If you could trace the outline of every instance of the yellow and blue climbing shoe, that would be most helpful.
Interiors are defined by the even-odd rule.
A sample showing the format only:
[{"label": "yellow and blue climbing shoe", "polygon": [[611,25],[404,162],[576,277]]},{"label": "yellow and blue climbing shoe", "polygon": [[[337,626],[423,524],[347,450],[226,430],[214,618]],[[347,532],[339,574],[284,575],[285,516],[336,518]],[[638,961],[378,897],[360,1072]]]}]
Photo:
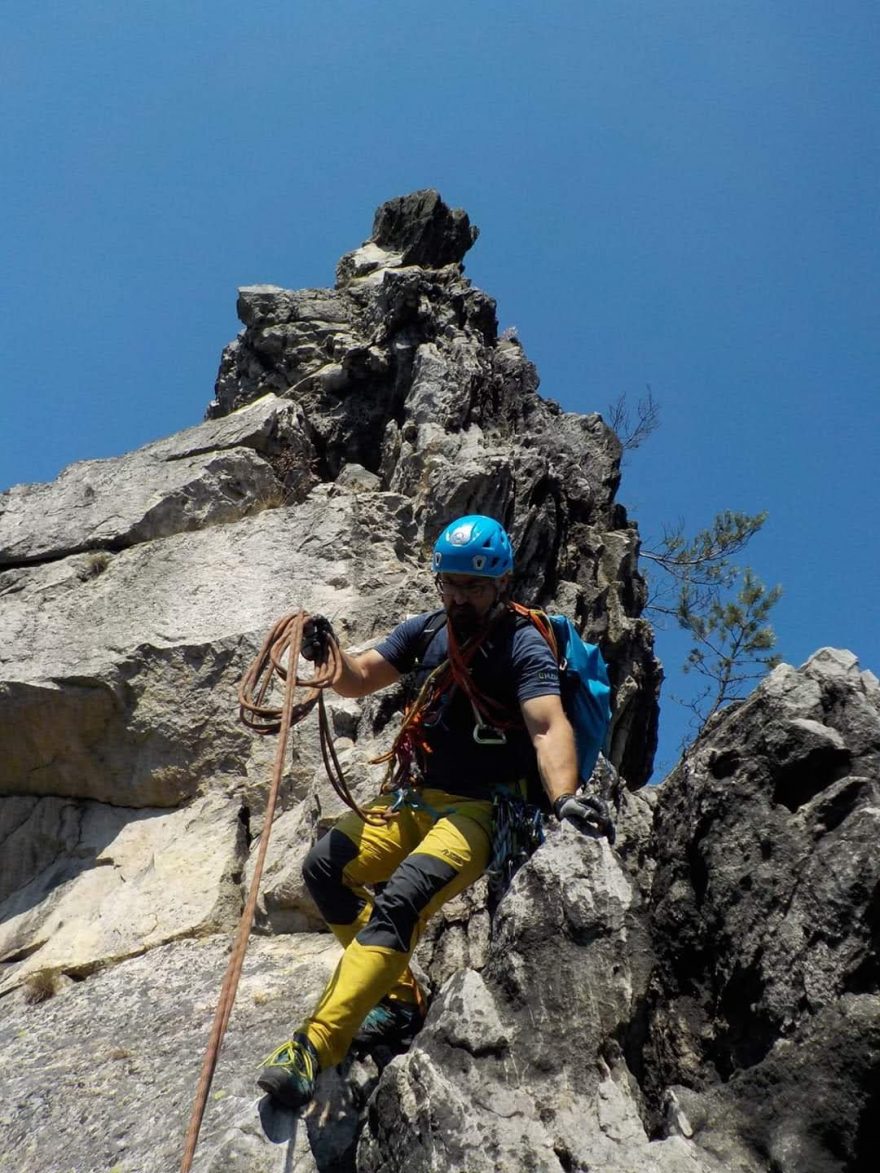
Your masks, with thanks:
[{"label": "yellow and blue climbing shoe", "polygon": [[313,1046],[305,1035],[297,1035],[284,1043],[264,1060],[257,1082],[258,1086],[278,1102],[296,1110],[308,1103],[314,1095],[315,1083],[319,1070],[318,1056]]}]

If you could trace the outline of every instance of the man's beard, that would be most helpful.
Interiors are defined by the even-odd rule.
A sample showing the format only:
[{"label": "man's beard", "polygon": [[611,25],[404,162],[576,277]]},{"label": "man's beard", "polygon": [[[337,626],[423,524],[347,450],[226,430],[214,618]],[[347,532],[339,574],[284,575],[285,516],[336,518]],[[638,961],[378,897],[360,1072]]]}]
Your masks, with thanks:
[{"label": "man's beard", "polygon": [[491,611],[482,616],[471,604],[456,604],[447,609],[448,620],[453,629],[457,639],[461,642],[483,631],[488,624],[491,616]]}]

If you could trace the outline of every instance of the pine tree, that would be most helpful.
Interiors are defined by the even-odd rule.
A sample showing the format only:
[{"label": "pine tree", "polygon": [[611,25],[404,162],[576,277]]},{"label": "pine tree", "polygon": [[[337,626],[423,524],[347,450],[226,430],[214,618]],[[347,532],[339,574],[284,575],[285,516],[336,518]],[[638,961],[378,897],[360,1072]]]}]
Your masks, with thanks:
[{"label": "pine tree", "polygon": [[[693,641],[682,671],[702,675],[706,684],[694,699],[679,701],[694,711],[696,734],[721,707],[744,696],[749,686],[781,661],[773,652],[777,639],[767,617],[783,593],[779,585],[768,589],[749,566],[741,566],[732,561],[761,529],[767,518],[766,511],[753,515],[727,510],[718,514],[709,527],[688,538],[683,523],[665,531],[655,548],[642,548],[640,557],[652,563],[662,574],[648,577],[649,593],[646,614],[656,622],[671,619],[691,635]],[[649,384],[634,409],[626,393],[608,407],[608,420],[626,452],[638,448],[660,425],[660,410]]]},{"label": "pine tree", "polygon": [[768,617],[783,592],[778,585],[768,589],[749,566],[742,567],[731,561],[763,526],[767,513],[751,515],[726,510],[716,516],[711,526],[688,539],[681,525],[665,533],[656,550],[643,550],[641,555],[665,573],[659,584],[650,583],[648,614],[671,618],[694,639],[683,668],[686,673],[696,673],[705,678],[705,686],[696,698],[683,702],[694,711],[699,730],[722,706],[745,695],[749,686],[781,661],[772,651],[777,641]]}]

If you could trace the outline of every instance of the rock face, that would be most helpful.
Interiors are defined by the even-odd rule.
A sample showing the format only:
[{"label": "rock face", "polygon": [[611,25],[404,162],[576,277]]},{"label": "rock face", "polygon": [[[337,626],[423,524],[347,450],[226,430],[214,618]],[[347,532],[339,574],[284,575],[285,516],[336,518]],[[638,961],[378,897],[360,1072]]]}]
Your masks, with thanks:
[{"label": "rock face", "polygon": [[783,664],[747,700],[710,729],[663,786],[654,831],[656,870],[651,901],[652,932],[658,964],[652,986],[643,1072],[652,1101],[659,1105],[661,1086],[673,1087],[698,1136],[741,1137],[776,1170],[868,1170],[880,1152],[880,735],[880,684],[849,653],[824,649],[798,672]]},{"label": "rock face", "polygon": [[653,829],[643,796],[624,796],[618,854],[563,827],[521,869],[496,914],[485,964],[449,978],[410,1052],[387,1069],[369,1106],[357,1167],[372,1170],[499,1169],[722,1170],[816,1173],[873,1169],[880,1149],[880,864],[880,684],[847,653],[825,649],[798,671],[783,665],[739,709],[723,714],[652,799]]},{"label": "rock face", "polygon": [[[457,512],[494,512],[510,528],[518,549],[518,597],[567,611],[603,649],[614,681],[615,716],[609,754],[594,779],[618,807],[616,847],[556,825],[495,908],[482,880],[431,922],[415,959],[434,1004],[412,1049],[383,1068],[349,1061],[321,1077],[316,1104],[295,1127],[259,1116],[253,1077],[259,1059],[293,1029],[333,967],[338,952],[302,884],[299,865],[312,840],[342,809],[324,776],[311,719],[295,728],[244,977],[215,1079],[195,1168],[205,1171],[567,1170],[819,1173],[874,1170],[880,1142],[880,877],[876,863],[880,686],[847,652],[822,651],[801,669],[778,668],[745,703],[718,716],[663,787],[638,789],[651,772],[660,678],[642,608],[637,532],[615,501],[621,447],[599,417],[568,414],[537,394],[538,376],[514,337],[498,337],[494,302],[464,279],[461,262],[477,231],[430,190],[393,200],[378,210],[371,239],[341,260],[335,289],[294,291],[259,285],[239,291],[243,333],[225,350],[208,421],[122,458],[75,464],[50,485],[16,486],[0,499],[0,1153],[13,1169],[155,1173],[176,1167],[216,997],[263,820],[274,743],[251,736],[237,720],[236,685],[273,620],[296,607],[329,614],[346,645],[365,646],[405,615],[436,605],[425,557],[441,524]],[[362,702],[329,700],[336,749],[357,798],[370,797],[380,776],[370,759],[387,747],[402,694],[394,690]]]},{"label": "rock face", "polygon": [[66,468],[54,483],[16,486],[0,497],[0,567],[19,566],[57,560],[84,551],[117,551],[178,533],[236,521],[260,509],[288,501],[302,500],[317,480],[309,471],[315,455],[303,435],[303,420],[295,405],[271,397],[217,423],[203,424],[119,458],[79,462]]}]

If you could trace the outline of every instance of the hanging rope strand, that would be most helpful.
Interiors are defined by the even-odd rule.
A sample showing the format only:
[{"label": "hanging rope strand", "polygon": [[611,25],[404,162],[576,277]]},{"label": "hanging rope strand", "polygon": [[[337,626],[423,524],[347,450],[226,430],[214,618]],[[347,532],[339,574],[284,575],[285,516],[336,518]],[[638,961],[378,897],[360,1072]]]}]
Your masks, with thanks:
[{"label": "hanging rope strand", "polygon": [[[221,1044],[231,1015],[254,915],[265,858],[284,767],[288,737],[294,710],[294,693],[297,683],[295,668],[301,644],[304,613],[300,612],[279,621],[269,638],[276,634],[284,623],[283,637],[289,656],[285,677],[284,701],[280,710],[261,709],[261,718],[276,721],[269,713],[277,713],[277,730],[280,734],[261,836],[249,893],[239,925],[220,993],[208,1045],[203,1062],[185,1142],[181,1173],[189,1173],[194,1155]],[[264,686],[258,694],[260,707],[267,691]],[[267,639],[258,657],[258,662],[264,656],[269,640]]]},{"label": "hanging rope strand", "polygon": [[[370,815],[355,802],[347,786],[333,743],[332,733],[324,702],[324,691],[338,680],[342,670],[341,652],[335,639],[329,638],[326,659],[309,679],[298,679],[296,672],[307,613],[300,610],[283,616],[271,629],[241,682],[238,695],[240,716],[244,724],[261,735],[279,734],[271,783],[250,887],[222,985],[201,1070],[186,1136],[180,1173],[190,1172],[222,1041],[230,1020],[252,925],[285,762],[290,730],[318,704],[321,750],[330,781],[339,797],[364,820],[374,823],[396,817],[390,814]],[[279,679],[282,683],[282,700],[279,706],[266,702]],[[298,685],[309,690],[303,702],[295,703],[295,691]]]}]

